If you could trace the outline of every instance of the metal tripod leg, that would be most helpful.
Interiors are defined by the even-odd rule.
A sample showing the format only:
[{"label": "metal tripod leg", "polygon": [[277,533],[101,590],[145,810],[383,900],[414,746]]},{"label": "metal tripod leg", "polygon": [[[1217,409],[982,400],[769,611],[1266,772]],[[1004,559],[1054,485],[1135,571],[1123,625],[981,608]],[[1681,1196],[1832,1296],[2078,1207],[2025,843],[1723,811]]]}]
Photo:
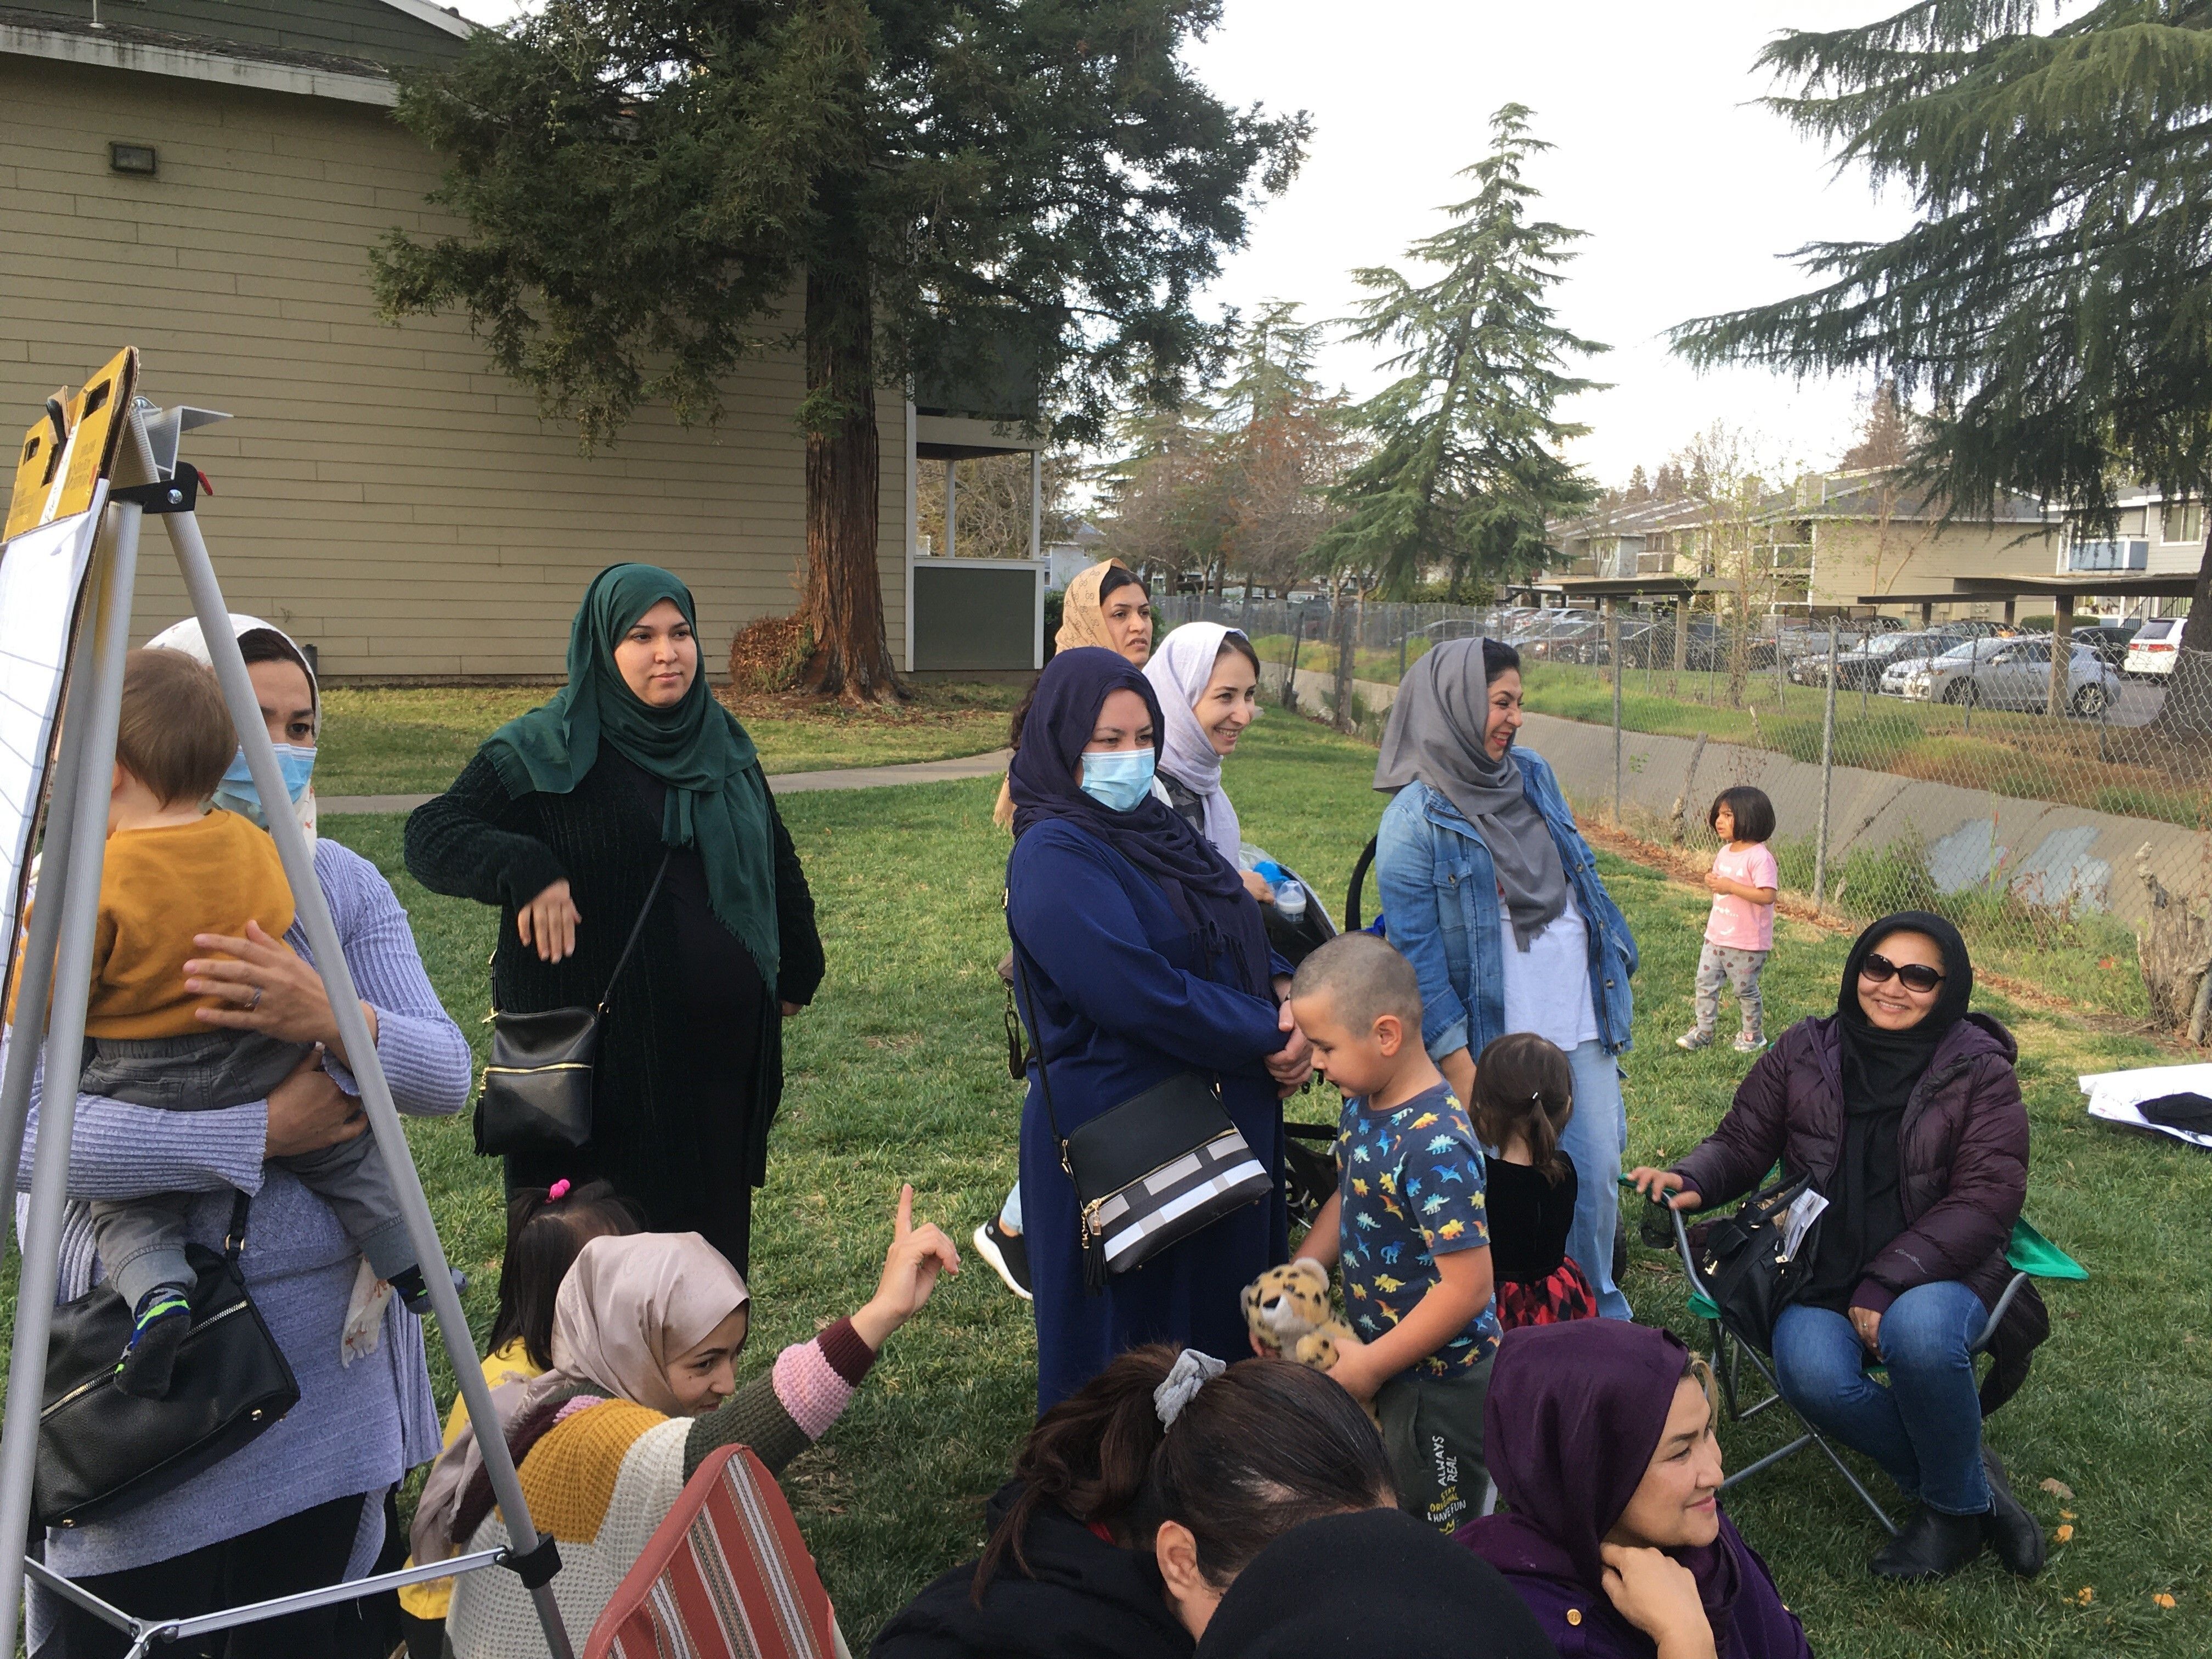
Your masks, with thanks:
[{"label": "metal tripod leg", "polygon": [[[106,507],[91,665],[84,696],[71,690],[69,715],[82,729],[63,740],[70,758],[71,799],[54,798],[50,811],[48,842],[58,830],[71,846],[48,878],[60,878],[59,891],[42,890],[33,917],[33,943],[43,933],[55,944],[42,963],[34,948],[27,973],[47,969],[52,988],[41,1109],[24,1236],[4,1425],[0,1431],[0,1652],[13,1654],[24,1571],[20,1543],[28,1534],[47,1346],[58,1282],[58,1259],[107,824],[108,799],[142,510],[125,501]],[[27,1013],[11,1040],[9,1073],[26,1093],[39,1045],[24,1028],[35,1031],[39,1003],[18,1003]],[[13,1164],[21,1157],[21,1135],[0,1152]]]},{"label": "metal tripod leg", "polygon": [[[274,811],[269,823],[294,895],[297,915],[327,989],[346,1061],[357,1083],[380,1155],[402,1211],[470,1419],[481,1425],[499,1421],[421,1183],[303,832],[290,813]],[[281,803],[289,798],[195,514],[188,512],[164,514],[164,522],[261,800]],[[530,1589],[554,1659],[573,1659],[573,1650],[550,1585],[558,1559],[532,1524],[504,1437],[478,1436],[495,1496],[511,1540],[512,1564]]]}]

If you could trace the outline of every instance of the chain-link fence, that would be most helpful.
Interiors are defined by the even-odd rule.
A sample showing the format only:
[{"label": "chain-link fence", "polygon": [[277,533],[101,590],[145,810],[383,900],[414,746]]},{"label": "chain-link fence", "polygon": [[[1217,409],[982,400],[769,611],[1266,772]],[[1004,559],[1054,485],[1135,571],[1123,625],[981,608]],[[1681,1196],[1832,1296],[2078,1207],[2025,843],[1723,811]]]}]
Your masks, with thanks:
[{"label": "chain-link fence", "polygon": [[1710,852],[1709,806],[1723,788],[1750,784],[1773,799],[1785,893],[1848,920],[1919,908],[1952,917],[1989,970],[2078,1001],[2203,1034],[2212,1012],[2212,662],[2178,650],[2178,636],[2131,650],[2115,629],[2084,629],[2054,666],[2051,635],[1981,621],[1818,623],[1663,610],[1528,609],[1229,601],[1176,596],[1156,602],[1163,629],[1201,617],[1244,629],[1262,657],[1270,696],[1376,736],[1404,667],[1438,640],[1485,634],[1513,642],[1522,656],[1529,723],[1522,740],[1552,761],[1578,809],[1666,851]]}]

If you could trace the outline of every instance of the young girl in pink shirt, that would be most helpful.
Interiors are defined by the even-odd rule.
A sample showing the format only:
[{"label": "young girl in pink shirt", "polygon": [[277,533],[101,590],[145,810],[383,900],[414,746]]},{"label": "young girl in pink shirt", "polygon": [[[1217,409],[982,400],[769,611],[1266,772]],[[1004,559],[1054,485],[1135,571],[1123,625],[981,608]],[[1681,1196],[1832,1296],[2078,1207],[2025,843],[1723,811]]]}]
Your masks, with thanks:
[{"label": "young girl in pink shirt", "polygon": [[1754,1054],[1765,1047],[1759,974],[1771,951],[1779,866],[1766,842],[1777,828],[1773,805],[1762,790],[1746,786],[1724,790],[1712,803],[1707,820],[1723,845],[1705,880],[1714,895],[1695,981],[1696,1026],[1677,1039],[1678,1048],[1693,1051],[1710,1046],[1715,1039],[1721,987],[1724,980],[1734,990],[1739,1004],[1741,1027],[1732,1046],[1738,1054]]}]

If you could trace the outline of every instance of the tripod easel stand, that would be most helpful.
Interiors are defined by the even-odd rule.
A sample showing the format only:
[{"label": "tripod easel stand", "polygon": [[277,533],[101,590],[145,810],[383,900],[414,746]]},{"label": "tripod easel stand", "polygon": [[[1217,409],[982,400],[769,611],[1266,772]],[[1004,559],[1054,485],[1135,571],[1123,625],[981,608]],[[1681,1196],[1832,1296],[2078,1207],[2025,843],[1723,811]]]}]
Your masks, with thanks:
[{"label": "tripod easel stand", "polygon": [[[158,459],[144,405],[132,405],[115,455],[113,480],[95,488],[90,511],[103,518],[94,557],[90,669],[71,672],[55,768],[44,856],[16,1004],[26,1026],[51,998],[44,1048],[47,1061],[32,1172],[3,1431],[0,1431],[0,1541],[28,1535],[48,1336],[55,1299],[119,704],[143,516],[162,518],[261,799],[286,801],[287,792],[195,514],[197,473]],[[398,1196],[471,1421],[497,1423],[466,1320],[302,830],[289,811],[269,814],[272,833],[381,1158]],[[0,1547],[0,1653],[12,1653],[25,1575],[126,1635],[131,1659],[140,1659],[155,1642],[200,1635],[359,1598],[380,1590],[497,1565],[516,1572],[529,1587],[554,1659],[573,1659],[573,1650],[550,1583],[560,1564],[553,1539],[535,1531],[504,1437],[495,1432],[479,1438],[511,1546],[189,1619],[138,1619],[110,1606],[10,1548]],[[0,1082],[0,1158],[19,1156],[40,1045],[18,1028]],[[177,410],[159,432],[173,464]]]}]

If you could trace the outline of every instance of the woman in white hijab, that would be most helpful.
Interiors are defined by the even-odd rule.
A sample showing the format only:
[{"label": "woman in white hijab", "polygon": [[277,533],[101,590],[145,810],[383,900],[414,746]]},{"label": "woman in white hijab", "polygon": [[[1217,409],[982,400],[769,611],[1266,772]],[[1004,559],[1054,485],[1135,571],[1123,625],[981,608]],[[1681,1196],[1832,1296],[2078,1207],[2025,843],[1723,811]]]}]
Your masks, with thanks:
[{"label": "woman in white hijab", "polygon": [[[1259,660],[1245,634],[1214,623],[1186,623],[1169,635],[1143,666],[1153,684],[1165,720],[1164,746],[1158,768],[1158,781],[1170,805],[1209,840],[1232,866],[1238,863],[1241,839],[1240,822],[1222,784],[1222,761],[1234,750],[1243,732],[1258,716]],[[1272,890],[1263,878],[1247,870],[1245,885],[1261,903],[1272,902]]]},{"label": "woman in white hijab", "polygon": [[[263,1102],[191,1115],[155,1110],[94,1095],[79,1096],[72,1138],[59,1294],[66,1301],[91,1288],[96,1261],[87,1200],[135,1191],[201,1192],[186,1224],[197,1243],[220,1246],[237,1189],[256,1193],[241,1269],[261,1315],[301,1386],[301,1402],[262,1437],[155,1500],[46,1536],[46,1562],[116,1606],[147,1617],[185,1615],[359,1577],[376,1559],[384,1540],[387,1491],[438,1450],[438,1425],[419,1322],[362,1285],[361,1261],[323,1200],[266,1158],[315,1151],[362,1133],[365,1127],[343,1038],[301,927],[284,936],[200,937],[208,957],[182,964],[187,990],[222,1002],[201,1012],[209,1023],[320,1048]],[[313,842],[313,865],[398,1109],[409,1115],[452,1115],[467,1102],[473,1074],[468,1043],[433,991],[397,896],[371,861],[327,837]],[[304,652],[258,617],[230,617],[290,790],[287,806],[312,834],[319,698]],[[299,1613],[259,1627],[258,1639],[295,1659],[335,1659],[358,1627],[350,1607]],[[32,1650],[105,1652],[113,1632],[43,1592],[33,1598]],[[236,760],[216,801],[265,827],[269,816]],[[202,629],[186,621],[149,641],[209,661]],[[26,1145],[39,1133],[35,1096]]]}]

